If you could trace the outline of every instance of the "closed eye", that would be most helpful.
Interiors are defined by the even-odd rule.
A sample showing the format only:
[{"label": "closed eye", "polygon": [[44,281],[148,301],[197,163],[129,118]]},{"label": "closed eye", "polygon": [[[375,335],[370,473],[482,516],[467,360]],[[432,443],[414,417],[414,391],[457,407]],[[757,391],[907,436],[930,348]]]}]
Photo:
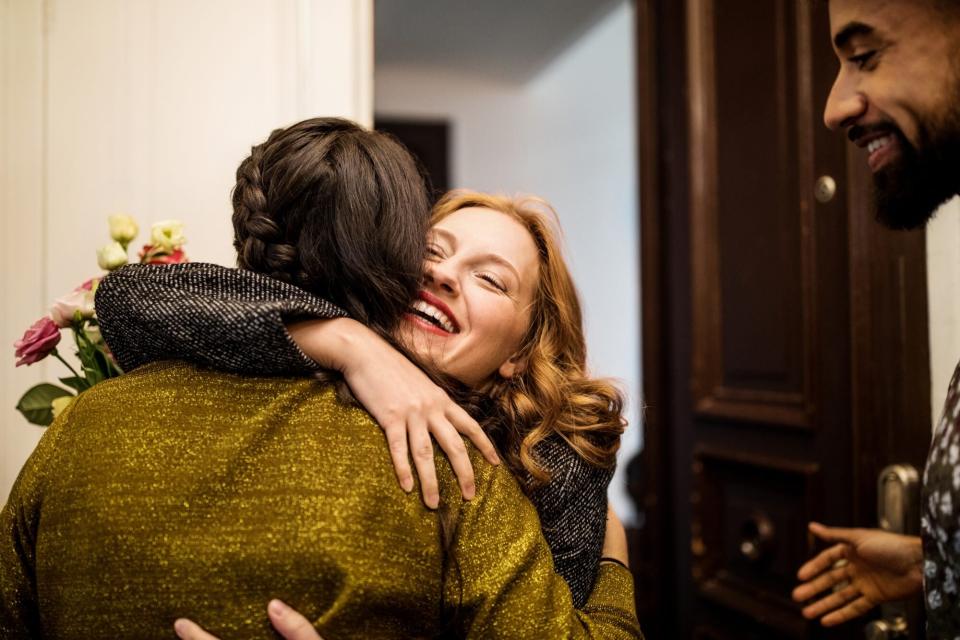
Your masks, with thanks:
[{"label": "closed eye", "polygon": [[477,276],[483,280],[487,282],[492,286],[500,291],[505,293],[507,290],[505,285],[495,277],[489,274],[485,273],[478,273]]}]

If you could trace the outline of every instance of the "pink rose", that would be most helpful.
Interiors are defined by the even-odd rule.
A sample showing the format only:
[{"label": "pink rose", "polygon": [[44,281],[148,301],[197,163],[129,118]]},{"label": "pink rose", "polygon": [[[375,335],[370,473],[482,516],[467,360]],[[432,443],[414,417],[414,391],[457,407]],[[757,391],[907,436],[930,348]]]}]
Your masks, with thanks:
[{"label": "pink rose", "polygon": [[141,263],[146,264],[178,264],[188,262],[183,250],[179,248],[171,252],[167,252],[163,248],[152,245],[145,245],[139,254]]},{"label": "pink rose", "polygon": [[53,351],[61,339],[60,330],[51,318],[45,316],[33,324],[26,332],[22,338],[14,343],[15,355],[18,359],[15,366],[30,365],[43,359]]},{"label": "pink rose", "polygon": [[71,327],[78,312],[81,319],[92,318],[95,312],[94,303],[93,282],[92,280],[85,283],[71,293],[56,300],[51,310],[52,319],[59,328]]}]

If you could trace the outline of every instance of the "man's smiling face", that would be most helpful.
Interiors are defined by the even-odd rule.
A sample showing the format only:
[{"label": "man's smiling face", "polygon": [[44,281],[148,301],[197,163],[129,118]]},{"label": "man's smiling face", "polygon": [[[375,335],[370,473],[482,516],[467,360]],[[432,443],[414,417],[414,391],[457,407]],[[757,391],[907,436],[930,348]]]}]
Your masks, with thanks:
[{"label": "man's smiling face", "polygon": [[960,0],[833,0],[829,0],[831,35],[841,66],[825,108],[824,119],[829,129],[844,129],[851,140],[864,150],[865,160],[873,173],[878,220],[892,228],[913,228],[922,226],[942,203],[960,191]]}]

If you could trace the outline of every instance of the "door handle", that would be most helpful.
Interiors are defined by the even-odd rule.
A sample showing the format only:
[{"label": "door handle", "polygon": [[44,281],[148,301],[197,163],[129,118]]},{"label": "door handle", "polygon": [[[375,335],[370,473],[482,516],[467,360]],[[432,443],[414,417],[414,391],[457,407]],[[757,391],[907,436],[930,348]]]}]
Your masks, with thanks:
[{"label": "door handle", "polygon": [[[910,464],[896,464],[888,466],[881,471],[878,478],[878,523],[880,528],[886,531],[908,535],[916,535],[919,530],[919,494],[920,484],[918,471]],[[906,609],[903,603],[888,603],[881,606],[881,618],[871,622],[866,626],[865,632],[867,640],[904,640],[910,637]]]},{"label": "door handle", "polygon": [[919,533],[919,474],[913,466],[908,464],[896,464],[885,467],[881,472],[878,481],[878,523],[880,528],[886,531],[908,535],[915,535]]}]

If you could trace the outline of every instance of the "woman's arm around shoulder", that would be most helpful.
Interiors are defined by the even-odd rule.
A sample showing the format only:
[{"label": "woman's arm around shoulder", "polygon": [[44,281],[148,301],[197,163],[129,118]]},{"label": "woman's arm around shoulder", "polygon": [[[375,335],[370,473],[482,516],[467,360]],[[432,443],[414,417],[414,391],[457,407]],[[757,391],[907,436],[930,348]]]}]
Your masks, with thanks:
[{"label": "woman's arm around shoulder", "polygon": [[258,273],[203,263],[189,263],[174,265],[129,265],[111,273],[99,283],[96,293],[96,311],[102,334],[121,367],[127,372],[149,362],[167,359],[179,359],[230,372],[266,375],[304,375],[315,371],[320,367],[300,349],[287,332],[285,324],[289,321],[306,318],[334,318],[346,316],[341,309],[297,287]]}]

